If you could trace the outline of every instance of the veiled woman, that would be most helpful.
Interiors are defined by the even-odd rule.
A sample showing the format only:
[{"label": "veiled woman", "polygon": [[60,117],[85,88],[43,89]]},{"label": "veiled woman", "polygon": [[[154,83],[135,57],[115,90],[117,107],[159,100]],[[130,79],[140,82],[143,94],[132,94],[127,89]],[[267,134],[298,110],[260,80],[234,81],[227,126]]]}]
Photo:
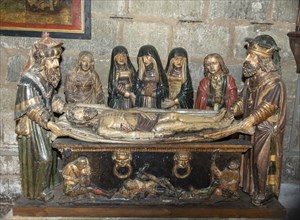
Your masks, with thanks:
[{"label": "veiled woman", "polygon": [[165,70],[167,75],[168,82],[169,88],[169,97],[162,104],[162,108],[170,108],[174,109],[179,108],[193,108],[193,88],[190,74],[188,64],[188,56],[187,52],[184,48],[179,47],[175,48],[169,53],[167,65]]},{"label": "veiled woman", "polygon": [[135,89],[136,101],[136,107],[161,108],[161,103],[164,99],[168,97],[168,84],[166,75],[159,56],[157,51],[155,47],[151,45],[145,45],[140,48],[138,53],[137,62],[138,63],[137,80]]},{"label": "veiled woman", "polygon": [[134,78],[136,71],[130,59],[127,49],[123,46],[117,46],[112,50],[111,59],[111,63],[109,75],[108,86],[108,99],[107,103],[109,107],[116,109],[126,109],[134,107],[135,97],[133,90],[135,82]]}]

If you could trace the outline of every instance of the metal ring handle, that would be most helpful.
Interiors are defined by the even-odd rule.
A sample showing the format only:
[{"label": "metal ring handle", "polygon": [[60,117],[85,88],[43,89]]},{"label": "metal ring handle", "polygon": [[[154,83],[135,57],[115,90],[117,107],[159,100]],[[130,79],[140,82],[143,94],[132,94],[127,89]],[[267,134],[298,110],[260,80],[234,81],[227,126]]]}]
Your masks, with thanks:
[{"label": "metal ring handle", "polygon": [[[121,179],[123,179],[127,178],[131,175],[132,171],[132,166],[130,164],[126,164],[123,166],[118,165],[120,164],[115,164],[113,170],[114,175]],[[119,173],[118,169],[123,167],[127,167],[128,168],[128,172],[125,174],[123,174]]]},{"label": "metal ring handle", "polygon": [[172,171],[175,176],[176,177],[180,179],[183,179],[189,176],[191,172],[191,168],[189,164],[185,167],[186,173],[182,175],[178,173],[177,169],[178,170],[180,167],[182,170],[182,167],[177,166],[179,165],[174,165],[173,169],[172,170]]}]

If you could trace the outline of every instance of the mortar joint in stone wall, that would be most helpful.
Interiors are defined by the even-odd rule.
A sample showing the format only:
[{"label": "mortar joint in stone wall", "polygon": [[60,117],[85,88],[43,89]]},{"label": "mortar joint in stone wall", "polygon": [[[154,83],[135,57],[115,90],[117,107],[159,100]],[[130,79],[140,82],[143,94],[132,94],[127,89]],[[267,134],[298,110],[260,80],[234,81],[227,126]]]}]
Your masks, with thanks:
[{"label": "mortar joint in stone wall", "polygon": [[180,19],[179,22],[184,23],[203,23],[203,21],[201,20],[188,20]]},{"label": "mortar joint in stone wall", "polygon": [[133,19],[133,17],[119,16],[111,16],[108,18],[115,19],[122,19],[129,20]]}]

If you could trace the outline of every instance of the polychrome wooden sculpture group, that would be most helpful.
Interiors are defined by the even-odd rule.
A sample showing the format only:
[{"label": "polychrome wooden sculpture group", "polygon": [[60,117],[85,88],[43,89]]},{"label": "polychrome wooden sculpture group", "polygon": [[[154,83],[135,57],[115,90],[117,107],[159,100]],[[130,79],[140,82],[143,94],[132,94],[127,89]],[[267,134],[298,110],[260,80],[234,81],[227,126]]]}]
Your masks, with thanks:
[{"label": "polychrome wooden sculpture group", "polygon": [[[247,54],[242,71],[245,86],[238,96],[235,82],[221,56],[216,53],[207,55],[204,60],[204,78],[200,81],[196,98],[192,97],[194,92],[188,64],[188,52],[183,48],[174,48],[169,54],[167,64],[164,69],[156,48],[150,45],[145,45],[140,48],[137,58],[137,71],[131,62],[127,49],[121,45],[112,49],[108,86],[108,98],[106,103],[100,79],[94,68],[94,58],[90,52],[84,51],[80,53],[76,67],[67,74],[65,81],[65,101],[57,95],[56,90],[61,78],[59,61],[62,53],[62,43],[51,38],[48,33],[43,33],[42,38],[33,45],[19,82],[18,86],[15,110],[16,130],[19,147],[22,191],[24,197],[46,201],[53,198],[53,186],[61,181],[57,169],[57,156],[52,147],[52,140],[58,137],[71,137],[81,141],[111,143],[138,144],[205,142],[221,140],[237,133],[244,133],[243,137],[251,141],[252,148],[241,155],[241,161],[232,161],[222,170],[215,163],[216,153],[213,153],[210,166],[212,181],[207,188],[184,190],[174,186],[172,182],[162,176],[158,177],[147,172],[147,164],[140,168],[134,178],[127,177],[121,188],[110,191],[99,188],[91,182],[90,176],[93,171],[88,158],[81,156],[65,165],[62,171],[64,194],[71,197],[91,194],[111,200],[117,198],[132,199],[149,197],[154,198],[167,197],[179,199],[220,196],[238,199],[239,188],[251,195],[251,202],[259,207],[272,195],[279,196],[283,133],[285,124],[286,104],[286,92],[280,76],[279,50],[273,38],[267,35],[262,35],[246,41]],[[189,154],[182,153],[177,161],[179,167],[189,160]],[[60,113],[60,117],[55,119],[54,113]],[[118,154],[115,159],[127,156]],[[177,173],[178,178],[185,177]]]}]

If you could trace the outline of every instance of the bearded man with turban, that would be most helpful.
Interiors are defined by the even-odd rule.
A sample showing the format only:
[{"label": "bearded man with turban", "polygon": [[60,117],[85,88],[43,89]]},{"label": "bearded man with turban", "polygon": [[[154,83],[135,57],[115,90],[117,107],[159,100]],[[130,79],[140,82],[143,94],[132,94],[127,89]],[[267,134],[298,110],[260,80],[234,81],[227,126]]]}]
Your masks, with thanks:
[{"label": "bearded man with turban", "polygon": [[22,192],[23,196],[32,199],[37,199],[45,201],[53,198],[52,188],[54,184],[58,179],[57,170],[57,157],[56,153],[52,148],[49,130],[56,134],[61,132],[54,121],[53,112],[63,113],[64,109],[64,102],[56,94],[55,89],[58,85],[61,77],[59,60],[62,52],[62,42],[58,42],[52,39],[48,33],[43,33],[41,39],[35,43],[30,51],[29,58],[25,65],[20,79],[18,84],[15,110],[16,130],[19,149],[20,169]]},{"label": "bearded man with turban", "polygon": [[286,121],[286,91],[285,86],[280,76],[272,58],[274,53],[280,49],[266,41],[259,40],[255,39],[248,39],[246,44],[247,56],[243,65],[243,75],[245,82],[241,98],[230,108],[235,115],[243,115],[242,130],[248,130],[254,126],[255,130],[254,135],[246,137],[252,141],[252,148],[242,155],[241,166],[241,180],[240,185],[245,192],[249,193],[252,197],[252,203],[257,206],[263,205],[271,196],[279,196],[282,163],[283,141],[284,130]]}]

